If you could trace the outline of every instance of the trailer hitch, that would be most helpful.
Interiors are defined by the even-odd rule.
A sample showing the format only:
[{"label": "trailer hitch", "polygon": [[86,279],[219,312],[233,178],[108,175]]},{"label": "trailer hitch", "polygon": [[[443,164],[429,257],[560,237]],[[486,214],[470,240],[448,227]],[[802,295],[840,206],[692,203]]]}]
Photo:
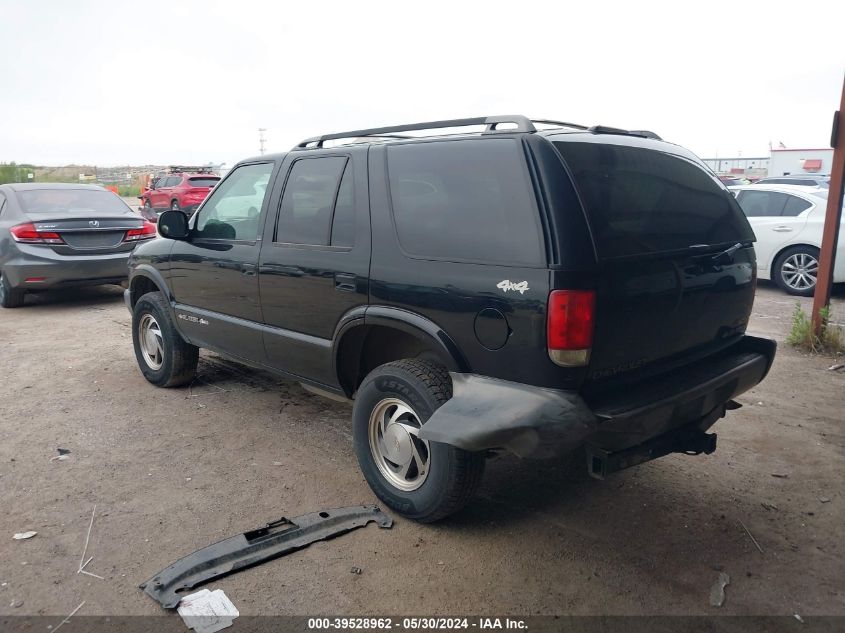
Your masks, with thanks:
[{"label": "trailer hitch", "polygon": [[140,586],[147,594],[166,608],[175,608],[181,599],[182,594],[205,582],[285,555],[319,541],[328,540],[374,521],[382,528],[391,528],[393,520],[376,506],[368,505],[332,509],[303,515],[290,519],[283,517],[264,526],[226,539],[196,551],[177,561]]},{"label": "trailer hitch", "polygon": [[586,448],[588,474],[597,479],[604,479],[608,474],[644,463],[671,453],[681,453],[689,455],[710,454],[716,450],[717,438],[716,433],[707,433],[696,427],[687,427],[676,430],[643,443],[620,451],[610,452],[588,444]]}]

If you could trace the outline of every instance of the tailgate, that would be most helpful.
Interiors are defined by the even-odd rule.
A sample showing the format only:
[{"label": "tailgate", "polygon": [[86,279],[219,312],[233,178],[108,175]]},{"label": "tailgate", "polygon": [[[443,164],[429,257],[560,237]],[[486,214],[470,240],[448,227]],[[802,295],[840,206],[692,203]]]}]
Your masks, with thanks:
[{"label": "tailgate", "polygon": [[656,373],[694,360],[735,342],[745,330],[753,301],[756,273],[753,233],[731,193],[692,155],[669,143],[609,135],[579,136],[578,140],[554,142],[569,168],[589,224],[598,259],[595,328],[586,388],[601,389],[604,383],[618,384],[618,379]]}]

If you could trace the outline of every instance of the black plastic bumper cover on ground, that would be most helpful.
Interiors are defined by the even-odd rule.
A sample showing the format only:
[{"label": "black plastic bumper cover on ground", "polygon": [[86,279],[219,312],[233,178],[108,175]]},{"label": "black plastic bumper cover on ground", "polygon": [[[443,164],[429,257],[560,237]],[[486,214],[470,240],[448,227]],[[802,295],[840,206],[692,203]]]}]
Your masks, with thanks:
[{"label": "black plastic bumper cover on ground", "polygon": [[263,527],[224,540],[199,550],[177,561],[140,586],[147,594],[166,608],[175,608],[185,592],[208,581],[273,559],[303,548],[317,541],[327,540],[368,524],[374,521],[382,528],[391,528],[393,520],[375,505],[338,508],[307,514],[291,519],[282,518]]}]

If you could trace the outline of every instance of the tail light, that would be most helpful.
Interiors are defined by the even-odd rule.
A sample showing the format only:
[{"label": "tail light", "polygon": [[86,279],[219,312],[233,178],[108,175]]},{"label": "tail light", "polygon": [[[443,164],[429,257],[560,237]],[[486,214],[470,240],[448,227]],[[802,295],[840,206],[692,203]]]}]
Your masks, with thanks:
[{"label": "tail light", "polygon": [[595,312],[595,292],[591,290],[555,290],[550,293],[548,305],[547,336],[547,345],[550,358],[557,365],[568,367],[584,366],[588,364],[593,337]]},{"label": "tail light", "polygon": [[151,239],[156,237],[156,225],[146,220],[141,228],[128,230],[124,239],[124,242],[138,241],[143,240]]},{"label": "tail light", "polygon": [[10,233],[15,241],[21,243],[46,244],[64,244],[64,241],[57,232],[38,231],[33,223],[20,224],[10,228]]}]

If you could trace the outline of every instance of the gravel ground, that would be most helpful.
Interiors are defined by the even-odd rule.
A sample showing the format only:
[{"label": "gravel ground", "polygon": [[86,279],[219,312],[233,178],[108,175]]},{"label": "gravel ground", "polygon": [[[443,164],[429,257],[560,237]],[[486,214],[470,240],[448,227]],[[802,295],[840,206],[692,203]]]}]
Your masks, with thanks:
[{"label": "gravel ground", "polygon": [[[776,337],[782,344],[768,380],[739,399],[744,407],[718,423],[719,450],[711,456],[671,456],[617,474],[602,483],[588,478],[579,463],[523,462],[506,456],[490,462],[480,496],[463,513],[432,527],[397,519],[391,531],[368,527],[207,585],[224,590],[243,614],[686,614],[845,615],[845,558],[843,550],[845,449],[845,373],[828,370],[831,358],[803,355],[783,345],[794,301],[771,287],[762,287],[754,310],[752,330]],[[202,353],[197,380],[188,388],[165,390],[147,384],[137,369],[131,346],[130,321],[119,289],[106,287],[30,297],[25,308],[0,312],[0,505],[0,615],[65,615],[84,600],[82,615],[163,613],[137,586],[173,561],[198,548],[273,520],[326,508],[376,501],[357,469],[350,438],[350,407],[307,394],[299,385]],[[709,607],[708,592],[722,570],[731,576],[724,607]],[[92,510],[96,503],[87,570],[105,579],[76,574]],[[30,540],[12,540],[13,533],[37,530]],[[59,447],[71,450],[66,460],[53,459]],[[833,313],[845,315],[845,301],[837,300]],[[740,520],[764,549],[758,552]]]}]

